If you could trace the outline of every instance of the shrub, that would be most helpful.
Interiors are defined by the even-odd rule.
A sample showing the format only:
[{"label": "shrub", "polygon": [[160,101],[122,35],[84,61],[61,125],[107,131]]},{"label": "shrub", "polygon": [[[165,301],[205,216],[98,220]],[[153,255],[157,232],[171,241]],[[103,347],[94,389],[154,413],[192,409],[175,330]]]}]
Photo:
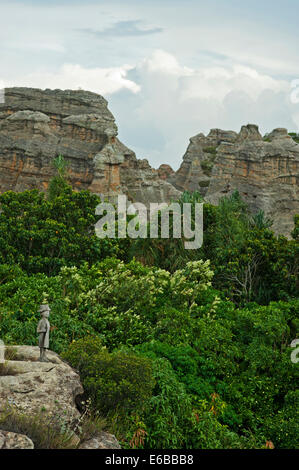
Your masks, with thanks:
[{"label": "shrub", "polygon": [[137,356],[132,353],[124,351],[117,351],[110,354],[106,349],[101,347],[100,342],[96,339],[87,337],[87,338],[73,342],[63,356],[73,367],[77,367],[80,373],[83,385],[88,396],[91,398],[94,408],[101,413],[106,414],[117,411],[121,413],[127,413],[133,410],[142,409],[145,402],[151,395],[154,384],[151,362],[149,359]]}]

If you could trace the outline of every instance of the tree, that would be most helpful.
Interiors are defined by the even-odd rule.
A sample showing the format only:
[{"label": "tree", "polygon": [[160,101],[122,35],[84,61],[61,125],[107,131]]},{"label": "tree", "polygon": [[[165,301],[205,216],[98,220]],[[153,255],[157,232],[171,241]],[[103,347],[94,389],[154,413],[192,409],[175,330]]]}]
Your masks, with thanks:
[{"label": "tree", "polygon": [[45,194],[37,190],[25,191],[21,193],[7,192],[0,195],[0,263],[17,264],[28,273],[43,272],[50,275],[57,273],[62,266],[77,266],[86,261],[90,264],[107,256],[118,253],[118,246],[117,241],[110,239],[100,240],[95,234],[94,226],[99,217],[95,215],[95,209],[99,202],[99,198],[88,191],[75,192],[66,184],[56,197],[48,200]]},{"label": "tree", "polygon": [[[197,259],[197,255],[196,250],[189,250],[185,249],[185,244],[186,240],[184,237],[178,238],[173,238],[174,217],[173,212],[169,210],[169,238],[161,238],[161,225],[163,210],[158,212],[158,238],[150,238],[150,222],[147,227],[147,238],[140,238],[132,241],[129,250],[129,258],[135,258],[147,265],[153,266],[154,265],[172,272],[185,266],[187,262]],[[183,204],[188,203],[192,205],[191,218],[191,224],[194,229],[194,212],[195,204],[204,202],[199,192],[192,193],[185,191],[178,201],[173,201],[180,205],[181,211],[181,232],[183,235]]]},{"label": "tree", "polygon": [[53,166],[56,170],[56,174],[50,181],[48,191],[48,196],[49,200],[54,200],[58,196],[63,193],[68,186],[67,178],[67,174],[68,164],[62,155],[60,155],[53,160]]}]

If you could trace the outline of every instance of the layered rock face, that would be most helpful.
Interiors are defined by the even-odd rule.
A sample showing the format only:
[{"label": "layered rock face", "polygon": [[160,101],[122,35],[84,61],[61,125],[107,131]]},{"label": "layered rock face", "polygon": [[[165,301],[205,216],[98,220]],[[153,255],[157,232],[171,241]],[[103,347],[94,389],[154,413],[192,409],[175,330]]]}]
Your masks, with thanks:
[{"label": "layered rock face", "polygon": [[254,213],[261,208],[274,222],[273,228],[278,233],[289,235],[293,225],[293,215],[299,212],[298,171],[299,145],[294,142],[285,129],[276,129],[264,140],[260,134],[257,125],[244,125],[239,133],[217,129],[212,129],[208,135],[199,134],[191,138],[181,166],[175,173],[170,166],[162,164],[158,170],[152,169],[147,160],[138,160],[133,152],[118,140],[116,124],[104,98],[97,94],[80,90],[44,90],[25,88],[6,88],[5,93],[5,102],[0,105],[0,193],[9,190],[19,191],[35,188],[46,190],[50,179],[55,173],[52,161],[61,153],[69,164],[68,177],[74,189],[88,189],[97,194],[113,199],[119,194],[125,194],[132,202],[141,202],[147,205],[151,202],[169,202],[179,197],[183,190],[198,191],[210,202],[217,203],[219,198],[237,189]]},{"label": "layered rock face", "polygon": [[190,142],[186,152],[183,157],[183,161],[178,171],[167,178],[176,188],[182,191],[186,190],[191,191],[199,191],[203,196],[206,194],[210,179],[213,166],[216,156],[217,147],[224,141],[229,142],[235,142],[237,135],[234,131],[223,131],[219,129],[212,129],[207,137],[202,133],[190,138]]},{"label": "layered rock face", "polygon": [[273,229],[276,233],[289,235],[293,227],[293,216],[299,212],[299,146],[288,134],[286,129],[276,129],[264,139],[255,125],[242,126],[239,134],[232,131],[223,131],[215,128],[206,136],[200,134],[190,139],[190,144],[183,158],[183,162],[179,170],[167,179],[179,190],[199,191],[210,203],[217,204],[220,198],[237,190],[246,202],[252,212],[263,210],[267,216],[273,219]]},{"label": "layered rock face", "polygon": [[69,164],[69,180],[74,188],[87,189],[104,196],[111,197],[121,193],[127,195],[131,200],[146,203],[152,202],[169,201],[180,194],[171,184],[159,178],[158,171],[151,168],[147,160],[137,160],[135,154],[117,139],[117,127],[113,116],[108,109],[106,100],[97,94],[80,90],[43,90],[27,88],[6,88],[5,93],[5,102],[0,105],[0,193],[8,190],[21,191],[28,189],[37,188],[46,190],[49,182],[54,173],[53,159],[61,153]]}]

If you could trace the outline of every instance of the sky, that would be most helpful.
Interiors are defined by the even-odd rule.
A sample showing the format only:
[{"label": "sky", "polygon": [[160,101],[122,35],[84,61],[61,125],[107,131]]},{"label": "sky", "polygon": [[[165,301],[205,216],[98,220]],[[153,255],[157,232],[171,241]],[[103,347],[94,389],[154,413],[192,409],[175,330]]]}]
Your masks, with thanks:
[{"label": "sky", "polygon": [[155,169],[165,162],[177,170],[191,137],[201,132],[207,134],[212,127],[238,131],[243,124],[256,123],[263,134],[277,127],[284,127],[299,133],[299,30],[298,26],[299,0],[253,0],[246,2],[238,0],[73,0],[0,0],[0,87],[21,86],[44,88],[76,89],[80,88],[101,94],[107,99],[109,108],[115,117],[120,140],[135,152],[138,158],[147,158]]}]

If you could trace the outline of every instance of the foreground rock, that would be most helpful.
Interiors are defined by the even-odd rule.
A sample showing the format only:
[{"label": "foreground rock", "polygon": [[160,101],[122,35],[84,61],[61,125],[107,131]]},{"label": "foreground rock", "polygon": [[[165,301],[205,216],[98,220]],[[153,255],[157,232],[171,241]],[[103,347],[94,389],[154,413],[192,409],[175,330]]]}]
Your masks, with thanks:
[{"label": "foreground rock", "polygon": [[78,447],[81,449],[121,449],[121,448],[115,436],[110,434],[103,431],[99,436],[91,438],[92,439],[87,440]]},{"label": "foreground rock", "polygon": [[5,375],[0,375],[0,409],[5,408],[8,404],[13,406],[17,410],[26,414],[31,415],[43,413],[54,418],[58,417],[69,425],[81,416],[76,406],[76,399],[83,391],[79,376],[69,365],[62,361],[56,353],[49,351],[48,356],[49,362],[39,362],[39,348],[30,346],[16,346],[14,359],[6,361],[5,366]]},{"label": "foreground rock", "polygon": [[147,160],[138,160],[133,152],[117,139],[117,127],[113,116],[107,106],[107,101],[98,94],[81,90],[44,90],[28,88],[6,88],[5,93],[5,103],[0,105],[0,193],[8,190],[19,191],[35,188],[46,190],[49,182],[54,173],[53,159],[61,153],[69,163],[69,179],[74,188],[91,190],[92,192],[112,198],[121,193],[127,195],[130,200],[145,203],[167,201],[177,197],[180,193],[167,181],[160,179],[158,170],[152,169]]},{"label": "foreground rock", "polygon": [[[5,411],[9,408],[23,415],[32,416],[36,415],[42,419],[44,423],[54,423],[70,429],[77,428],[81,415],[75,403],[80,402],[80,397],[83,393],[83,388],[78,374],[54,352],[48,350],[47,357],[50,362],[39,362],[39,348],[32,346],[12,346],[6,354],[12,358],[0,366],[0,411]],[[120,446],[115,436],[103,431],[96,436],[81,443],[79,437],[74,433],[69,446],[85,449],[118,449]],[[0,430],[0,448],[33,448],[33,442],[26,436],[14,433],[7,429],[4,431]]]},{"label": "foreground rock", "polygon": [[11,432],[5,431],[0,430],[0,450],[5,449],[33,449],[34,445],[32,441],[28,437],[24,435]]},{"label": "foreground rock", "polygon": [[223,131],[219,129],[214,129],[206,136],[199,134],[191,139],[180,168],[176,173],[169,176],[168,180],[179,190],[199,191],[210,203],[217,204],[220,198],[237,190],[248,205],[250,210],[254,213],[261,209],[274,221],[272,229],[277,233],[289,236],[293,228],[293,216],[299,212],[299,146],[288,134],[286,129],[276,129],[264,139],[260,134],[257,126],[251,124],[242,127],[239,134],[232,131]]}]

